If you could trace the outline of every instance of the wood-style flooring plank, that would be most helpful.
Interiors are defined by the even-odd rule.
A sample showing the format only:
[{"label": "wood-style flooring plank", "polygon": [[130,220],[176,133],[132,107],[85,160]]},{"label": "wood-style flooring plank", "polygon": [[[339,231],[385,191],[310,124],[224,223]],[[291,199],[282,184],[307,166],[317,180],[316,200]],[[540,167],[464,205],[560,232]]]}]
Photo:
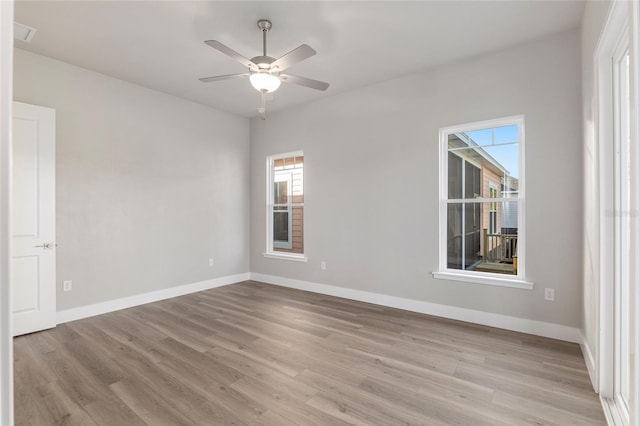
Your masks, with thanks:
[{"label": "wood-style flooring plank", "polygon": [[15,414],[17,425],[293,425],[582,425],[605,425],[601,404],[593,389],[578,345],[534,336],[249,281],[59,325],[54,329],[18,337],[14,340]]}]

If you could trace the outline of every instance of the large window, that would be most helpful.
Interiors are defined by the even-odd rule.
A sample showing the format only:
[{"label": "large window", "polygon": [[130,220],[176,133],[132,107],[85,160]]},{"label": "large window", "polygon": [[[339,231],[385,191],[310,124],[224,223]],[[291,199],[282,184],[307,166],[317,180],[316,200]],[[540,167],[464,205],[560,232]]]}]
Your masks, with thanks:
[{"label": "large window", "polygon": [[295,152],[267,157],[267,163],[268,174],[267,179],[267,250],[264,256],[282,258],[294,260],[307,260],[304,256],[304,198],[303,181],[304,157],[302,152]]},{"label": "large window", "polygon": [[524,118],[520,116],[440,129],[441,174],[440,219],[440,270],[433,275],[440,278],[528,288],[532,287],[531,283],[524,282],[524,230],[521,225],[524,221],[522,204],[524,200]]}]

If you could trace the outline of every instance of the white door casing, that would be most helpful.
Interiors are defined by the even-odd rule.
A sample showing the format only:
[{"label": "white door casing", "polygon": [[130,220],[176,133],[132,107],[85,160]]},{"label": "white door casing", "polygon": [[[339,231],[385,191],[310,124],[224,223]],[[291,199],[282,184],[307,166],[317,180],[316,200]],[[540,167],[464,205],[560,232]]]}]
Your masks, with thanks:
[{"label": "white door casing", "polygon": [[42,107],[18,102],[13,103],[12,179],[11,212],[11,274],[10,279],[12,294],[13,335],[19,335],[54,327],[56,323],[56,302],[55,273],[56,263],[55,224],[55,109]]},{"label": "white door casing", "polygon": [[13,346],[11,324],[10,284],[9,279],[10,253],[10,209],[10,154],[12,110],[13,64],[13,30],[14,2],[0,1],[0,424],[9,425],[14,424],[13,407]]},{"label": "white door casing", "polygon": [[633,55],[629,56],[629,13],[631,4],[626,2],[613,2],[595,53],[595,70],[597,89],[597,114],[596,119],[598,147],[600,250],[598,296],[598,325],[596,361],[598,380],[598,389],[608,423],[617,425],[638,424],[634,414],[633,395],[637,390],[637,382],[629,380],[633,375],[634,368],[631,362],[636,355],[631,351],[631,313],[635,312],[630,293],[634,286],[630,283],[636,267],[632,259],[638,243],[631,231],[637,228],[637,219],[631,207],[637,202],[632,188],[637,188],[637,177],[631,155],[637,150],[637,140],[630,138],[634,125],[629,112],[633,110],[632,88],[636,81],[630,66],[635,59]]},{"label": "white door casing", "polygon": [[625,30],[617,46],[613,56],[613,75],[614,161],[614,225],[614,242],[614,309],[613,329],[614,333],[614,372],[613,395],[614,403],[618,406],[625,423],[629,423],[630,378],[631,374],[630,329],[631,241],[631,191],[630,146],[629,71],[629,45],[628,30]]}]

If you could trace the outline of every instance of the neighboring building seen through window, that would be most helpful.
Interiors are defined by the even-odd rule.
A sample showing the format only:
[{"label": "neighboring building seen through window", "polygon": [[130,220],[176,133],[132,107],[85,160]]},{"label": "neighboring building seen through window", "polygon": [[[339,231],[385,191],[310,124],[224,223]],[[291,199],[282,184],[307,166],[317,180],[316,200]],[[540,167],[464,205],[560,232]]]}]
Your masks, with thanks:
[{"label": "neighboring building seen through window", "polygon": [[[489,234],[495,234],[499,232],[497,226],[498,222],[497,218],[498,214],[498,208],[496,202],[490,202],[489,207]],[[489,197],[493,199],[498,197],[498,190],[496,182],[490,182]]]},{"label": "neighboring building seen through window", "polygon": [[270,181],[268,194],[269,204],[267,211],[269,227],[267,246],[267,253],[285,253],[302,255],[304,251],[303,219],[304,203],[303,178],[304,160],[302,152],[298,152],[268,157],[269,177]]},{"label": "neighboring building seen through window", "polygon": [[441,270],[467,271],[496,274],[521,275],[522,259],[518,258],[523,233],[519,225],[519,204],[523,200],[521,168],[522,142],[524,131],[522,117],[481,123],[476,127],[459,126],[441,130],[442,152],[447,156],[441,163],[447,172],[440,177],[444,179],[441,221],[441,245]]}]

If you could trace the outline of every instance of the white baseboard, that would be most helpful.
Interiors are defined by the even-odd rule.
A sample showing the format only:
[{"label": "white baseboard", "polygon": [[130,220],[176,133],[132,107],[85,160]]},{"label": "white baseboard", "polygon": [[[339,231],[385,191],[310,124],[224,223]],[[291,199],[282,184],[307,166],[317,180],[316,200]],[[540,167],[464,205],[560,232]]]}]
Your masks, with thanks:
[{"label": "white baseboard", "polygon": [[582,341],[580,342],[580,346],[582,351],[585,362],[593,388],[596,393],[599,393],[598,386],[598,379],[595,358],[592,353],[584,335],[582,335]]},{"label": "white baseboard", "polygon": [[589,364],[593,359],[587,347],[584,343],[581,331],[577,328],[464,308],[403,298],[370,292],[256,273],[243,273],[165,289],[65,310],[57,312],[57,324],[68,322],[183,295],[245,281],[250,279],[276,285],[354,300],[457,320],[557,339],[582,344],[588,369],[593,382],[592,370]]},{"label": "white baseboard", "polygon": [[619,426],[630,425],[628,417],[623,420],[624,414],[621,413],[620,408],[612,399],[605,398],[600,394],[600,400],[606,420],[606,424],[610,426]]},{"label": "white baseboard", "polygon": [[352,289],[292,279],[257,273],[250,273],[250,279],[271,284],[349,299],[431,315],[525,333],[577,343],[582,343],[582,334],[580,329],[573,327],[492,313],[464,308],[409,299]]},{"label": "white baseboard", "polygon": [[56,323],[58,324],[98,315],[132,307],[201,291],[249,280],[249,272],[240,274],[222,277],[160,290],[117,299],[60,311],[57,312]]}]

